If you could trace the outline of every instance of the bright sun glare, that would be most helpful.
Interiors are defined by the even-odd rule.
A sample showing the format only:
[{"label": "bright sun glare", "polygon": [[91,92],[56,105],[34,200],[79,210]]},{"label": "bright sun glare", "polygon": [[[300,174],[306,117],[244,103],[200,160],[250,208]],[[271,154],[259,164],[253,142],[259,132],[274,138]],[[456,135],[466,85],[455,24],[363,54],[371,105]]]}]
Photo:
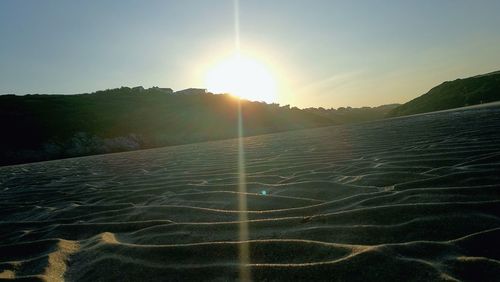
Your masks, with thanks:
[{"label": "bright sun glare", "polygon": [[238,97],[254,101],[262,101],[270,103],[276,102],[277,98],[276,83],[274,77],[265,65],[252,58],[242,55],[233,55],[233,56],[219,63],[209,70],[206,75],[205,84],[208,91],[215,93],[229,93]]}]

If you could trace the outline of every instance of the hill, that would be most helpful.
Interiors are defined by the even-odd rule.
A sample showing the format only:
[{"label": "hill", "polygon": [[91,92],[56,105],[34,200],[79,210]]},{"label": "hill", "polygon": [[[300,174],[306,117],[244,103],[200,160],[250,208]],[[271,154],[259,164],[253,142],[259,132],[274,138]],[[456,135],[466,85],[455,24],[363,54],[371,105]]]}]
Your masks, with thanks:
[{"label": "hill", "polygon": [[[89,94],[67,95],[30,95],[22,96],[8,95],[0,96],[0,125],[2,129],[2,137],[0,141],[0,164],[9,164],[132,150],[237,137],[238,101],[229,95],[197,94],[187,95],[173,94],[158,88],[147,89],[123,87]],[[325,126],[335,124],[331,120],[302,110],[256,102],[242,101],[242,107],[245,136],[297,129]]]},{"label": "hill", "polygon": [[328,109],[321,108],[306,108],[305,111],[313,113],[330,119],[336,122],[341,123],[348,123],[370,121],[382,119],[386,117],[389,112],[399,106],[401,104],[390,104],[386,105],[382,105],[377,107],[363,107],[359,108],[345,107],[341,107],[337,109],[332,108]]},{"label": "hill", "polygon": [[473,105],[491,102],[500,100],[500,71],[490,73],[471,77],[463,79],[457,79],[453,81],[447,81],[433,88],[427,93],[408,102],[396,108],[389,112],[388,117],[394,117],[443,110]]}]

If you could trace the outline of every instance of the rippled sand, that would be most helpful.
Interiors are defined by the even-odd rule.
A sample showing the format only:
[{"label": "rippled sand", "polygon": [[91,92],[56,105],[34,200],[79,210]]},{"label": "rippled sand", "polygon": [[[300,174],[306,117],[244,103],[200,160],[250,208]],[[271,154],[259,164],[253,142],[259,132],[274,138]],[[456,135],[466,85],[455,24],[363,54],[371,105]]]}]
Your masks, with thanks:
[{"label": "rippled sand", "polygon": [[[500,106],[387,120],[351,126],[339,126],[245,138],[250,262],[246,267],[254,280],[342,280],[374,281],[500,280]],[[238,280],[238,227],[238,141],[228,140],[142,151],[62,160],[0,168],[0,278],[83,281],[218,280]]]}]

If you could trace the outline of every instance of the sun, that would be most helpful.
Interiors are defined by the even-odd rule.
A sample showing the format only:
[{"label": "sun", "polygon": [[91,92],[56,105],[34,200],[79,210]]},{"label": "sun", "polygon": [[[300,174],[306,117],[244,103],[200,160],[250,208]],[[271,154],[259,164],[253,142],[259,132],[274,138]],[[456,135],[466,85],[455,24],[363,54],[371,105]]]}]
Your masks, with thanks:
[{"label": "sun", "polygon": [[208,91],[215,93],[229,93],[240,98],[255,101],[261,101],[270,103],[274,103],[277,99],[276,82],[270,70],[265,65],[250,57],[242,55],[233,55],[212,67],[206,74],[205,81],[205,85]]}]

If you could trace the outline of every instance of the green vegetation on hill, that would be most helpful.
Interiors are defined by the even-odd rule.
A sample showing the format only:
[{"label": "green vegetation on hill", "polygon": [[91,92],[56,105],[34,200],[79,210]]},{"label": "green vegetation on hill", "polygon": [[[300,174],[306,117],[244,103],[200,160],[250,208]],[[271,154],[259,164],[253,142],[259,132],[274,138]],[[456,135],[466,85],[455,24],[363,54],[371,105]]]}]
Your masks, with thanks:
[{"label": "green vegetation on hill", "polygon": [[[88,94],[68,95],[28,95],[24,96],[8,95],[0,95],[0,125],[2,129],[2,138],[0,138],[0,165],[12,164],[79,156],[126,151],[238,137],[238,100],[227,94],[216,95],[197,89],[175,92],[168,88],[121,87]],[[383,118],[394,105],[376,107],[327,109],[319,108],[310,108],[302,110],[288,105],[270,104],[241,100],[244,132],[245,136],[363,121]]]},{"label": "green vegetation on hill", "polygon": [[452,81],[445,82],[433,88],[427,93],[408,102],[396,108],[389,112],[388,117],[394,117],[443,110],[473,105],[491,102],[500,100],[500,71],[491,73]]},{"label": "green vegetation on hill", "polygon": [[[0,141],[0,164],[8,164],[131,150],[237,137],[238,101],[229,95],[198,94],[192,95],[172,94],[153,88],[147,90],[135,88],[122,87],[122,88],[96,92],[92,94],[68,95],[30,95],[22,96],[8,95],[0,96],[0,125],[2,129],[2,137]],[[244,134],[247,136],[289,130],[325,126],[334,124],[331,120],[301,110],[255,102],[241,101],[244,124]]]},{"label": "green vegetation on hill", "polygon": [[303,110],[313,113],[330,119],[336,122],[341,123],[346,123],[361,122],[377,120],[385,118],[389,112],[401,104],[389,104],[376,107],[365,107],[357,108],[345,107],[341,107],[337,109],[325,109],[321,107],[319,108],[307,108]]}]

